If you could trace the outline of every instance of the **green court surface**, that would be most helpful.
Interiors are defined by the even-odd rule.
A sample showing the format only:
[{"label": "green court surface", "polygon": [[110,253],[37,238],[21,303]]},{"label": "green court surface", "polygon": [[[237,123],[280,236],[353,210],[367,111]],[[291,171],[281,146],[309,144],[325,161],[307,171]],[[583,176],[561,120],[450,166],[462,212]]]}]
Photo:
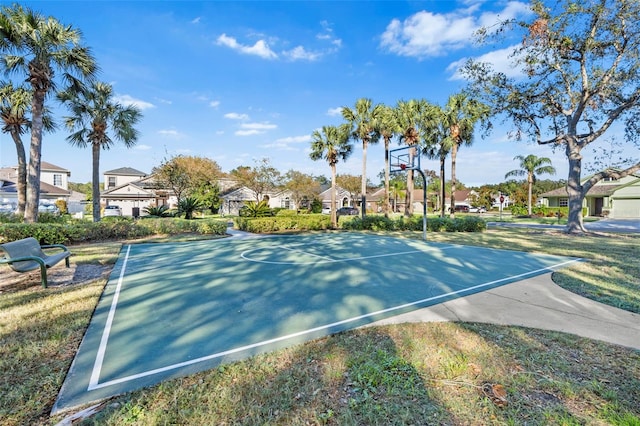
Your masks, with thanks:
[{"label": "green court surface", "polygon": [[361,234],[343,233],[259,238],[234,238],[170,244],[137,244],[124,246],[53,408],[53,413],[178,377],[213,368],[218,365],[370,323],[377,320],[526,278],[566,265],[579,259]]}]

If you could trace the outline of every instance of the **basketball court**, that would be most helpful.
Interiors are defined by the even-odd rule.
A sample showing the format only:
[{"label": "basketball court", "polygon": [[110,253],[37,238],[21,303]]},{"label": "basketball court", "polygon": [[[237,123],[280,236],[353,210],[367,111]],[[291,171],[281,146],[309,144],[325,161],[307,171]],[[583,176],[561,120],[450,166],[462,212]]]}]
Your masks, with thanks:
[{"label": "basketball court", "polygon": [[63,385],[52,413],[215,367],[220,364],[242,359],[376,321],[548,272],[580,260],[574,258],[447,244],[391,237],[349,233],[277,236],[248,239],[234,238],[170,244],[137,244],[124,246]]}]

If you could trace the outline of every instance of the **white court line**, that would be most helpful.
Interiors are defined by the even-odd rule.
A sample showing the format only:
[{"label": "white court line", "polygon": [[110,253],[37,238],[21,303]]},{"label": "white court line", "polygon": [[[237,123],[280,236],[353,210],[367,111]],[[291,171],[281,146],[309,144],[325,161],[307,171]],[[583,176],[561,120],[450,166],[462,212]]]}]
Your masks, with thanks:
[{"label": "white court line", "polygon": [[301,250],[288,247],[284,246],[280,246],[279,248],[291,251],[293,252],[302,253],[302,254],[323,259],[327,261],[333,261],[335,260],[331,258],[326,256],[318,255],[306,252]]},{"label": "white court line", "polygon": [[131,245],[129,245],[126,253],[112,301],[105,326],[97,353],[96,358],[89,383],[88,391],[99,388],[99,378],[104,359],[107,344],[115,313],[122,285],[124,275],[129,256]]},{"label": "white court line", "polygon": [[494,285],[506,281],[508,281],[551,270],[576,262],[582,261],[582,259],[573,259],[558,264],[512,276],[492,281],[440,295],[431,297],[366,314],[339,321],[298,332],[229,350],[159,368],[109,381],[99,384],[97,383],[88,390],[102,388],[150,376],[156,374],[177,369],[183,367],[233,354],[247,350],[283,341],[289,339],[324,330],[374,316],[426,303],[456,295],[462,293]]}]

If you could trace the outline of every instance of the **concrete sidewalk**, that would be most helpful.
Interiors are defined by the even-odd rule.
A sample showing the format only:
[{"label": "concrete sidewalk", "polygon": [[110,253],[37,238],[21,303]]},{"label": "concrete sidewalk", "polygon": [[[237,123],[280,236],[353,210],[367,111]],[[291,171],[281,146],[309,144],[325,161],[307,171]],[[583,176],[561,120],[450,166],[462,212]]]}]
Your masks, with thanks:
[{"label": "concrete sidewalk", "polygon": [[407,322],[425,322],[448,321],[476,322],[520,326],[564,332],[640,350],[640,315],[612,307],[580,296],[559,287],[551,279],[551,272],[535,277],[429,307],[386,319],[372,324],[377,325]]}]

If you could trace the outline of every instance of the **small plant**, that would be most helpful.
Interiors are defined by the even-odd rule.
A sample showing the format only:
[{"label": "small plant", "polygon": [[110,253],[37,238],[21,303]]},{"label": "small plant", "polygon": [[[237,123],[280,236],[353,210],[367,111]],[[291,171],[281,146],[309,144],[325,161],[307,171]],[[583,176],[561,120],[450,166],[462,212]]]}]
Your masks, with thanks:
[{"label": "small plant", "polygon": [[272,216],[272,211],[269,207],[266,201],[254,202],[256,201],[249,201],[239,210],[239,215],[243,217],[259,217]]},{"label": "small plant", "polygon": [[202,203],[197,198],[193,197],[186,197],[179,202],[178,207],[178,214],[184,214],[186,219],[193,219],[193,213],[203,207]]},{"label": "small plant", "polygon": [[149,206],[144,208],[143,211],[149,215],[149,216],[158,217],[169,217],[170,213],[168,212],[169,208],[167,205],[163,205],[159,206]]}]

